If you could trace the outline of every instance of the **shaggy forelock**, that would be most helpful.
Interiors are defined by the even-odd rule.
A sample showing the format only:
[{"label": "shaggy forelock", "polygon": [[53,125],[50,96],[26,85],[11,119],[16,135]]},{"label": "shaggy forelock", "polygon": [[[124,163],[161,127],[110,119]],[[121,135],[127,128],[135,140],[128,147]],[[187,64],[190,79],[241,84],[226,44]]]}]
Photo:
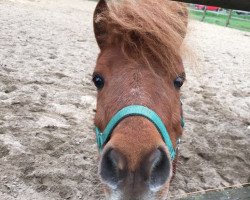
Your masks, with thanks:
[{"label": "shaggy forelock", "polygon": [[176,63],[180,60],[181,55],[180,55],[182,43],[187,31],[187,19],[188,13],[186,7],[182,4],[167,0],[159,0],[155,1],[149,0],[122,0],[120,1],[112,0],[108,2],[108,10],[100,15],[98,19],[105,23],[108,33],[107,42],[109,46],[120,46],[127,58],[134,60],[152,68],[153,63],[159,64],[168,71],[175,68]]}]

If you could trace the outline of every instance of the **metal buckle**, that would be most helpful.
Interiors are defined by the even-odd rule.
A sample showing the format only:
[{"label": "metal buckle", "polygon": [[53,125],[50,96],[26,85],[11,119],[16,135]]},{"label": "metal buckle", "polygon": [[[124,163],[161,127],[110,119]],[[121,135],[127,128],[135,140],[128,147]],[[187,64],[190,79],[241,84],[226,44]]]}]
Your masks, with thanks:
[{"label": "metal buckle", "polygon": [[176,147],[176,153],[179,149],[180,143],[181,143],[181,139],[179,138],[178,138],[176,144],[177,144]]}]

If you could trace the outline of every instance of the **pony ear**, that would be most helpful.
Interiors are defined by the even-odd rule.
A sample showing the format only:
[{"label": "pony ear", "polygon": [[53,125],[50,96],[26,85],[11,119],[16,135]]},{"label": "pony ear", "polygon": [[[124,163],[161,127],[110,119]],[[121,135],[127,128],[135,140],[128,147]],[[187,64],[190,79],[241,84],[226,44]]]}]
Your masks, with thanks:
[{"label": "pony ear", "polygon": [[108,33],[107,28],[105,22],[101,21],[100,19],[100,15],[104,12],[108,10],[108,8],[106,0],[99,0],[99,1],[95,9],[93,19],[94,31],[96,40],[98,45],[100,49],[103,49],[105,45]]}]

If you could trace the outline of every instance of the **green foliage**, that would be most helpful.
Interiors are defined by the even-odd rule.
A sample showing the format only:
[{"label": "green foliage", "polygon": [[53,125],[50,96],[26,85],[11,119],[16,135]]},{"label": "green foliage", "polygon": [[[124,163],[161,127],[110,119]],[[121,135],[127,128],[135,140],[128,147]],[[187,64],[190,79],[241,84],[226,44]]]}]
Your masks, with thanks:
[{"label": "green foliage", "polygon": [[[238,15],[234,10],[232,13],[232,18],[231,16],[230,22],[228,27],[237,29],[250,32],[250,15]],[[228,18],[228,12],[225,11],[221,12],[213,12],[207,11],[204,21],[205,22],[215,24],[222,26],[225,26]],[[200,20],[202,19],[203,11],[197,10],[190,10],[189,13],[191,18],[196,20]]]}]

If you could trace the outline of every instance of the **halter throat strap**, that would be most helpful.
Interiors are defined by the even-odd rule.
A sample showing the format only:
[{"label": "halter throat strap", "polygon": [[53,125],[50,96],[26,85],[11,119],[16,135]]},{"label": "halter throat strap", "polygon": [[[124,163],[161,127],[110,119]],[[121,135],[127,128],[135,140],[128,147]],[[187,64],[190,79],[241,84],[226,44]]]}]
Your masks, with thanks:
[{"label": "halter throat strap", "polygon": [[[167,146],[170,153],[171,159],[174,160],[176,153],[175,149],[174,149],[168,132],[164,124],[158,114],[152,110],[144,106],[140,105],[132,105],[125,107],[118,111],[111,119],[107,125],[103,132],[101,132],[99,128],[95,127],[96,136],[96,140],[98,147],[99,151],[102,151],[104,144],[107,143],[110,136],[115,127],[124,119],[130,116],[142,116],[146,118],[153,123],[161,135],[164,141]],[[181,119],[181,124],[183,128],[184,126],[184,121],[182,117]]]}]

